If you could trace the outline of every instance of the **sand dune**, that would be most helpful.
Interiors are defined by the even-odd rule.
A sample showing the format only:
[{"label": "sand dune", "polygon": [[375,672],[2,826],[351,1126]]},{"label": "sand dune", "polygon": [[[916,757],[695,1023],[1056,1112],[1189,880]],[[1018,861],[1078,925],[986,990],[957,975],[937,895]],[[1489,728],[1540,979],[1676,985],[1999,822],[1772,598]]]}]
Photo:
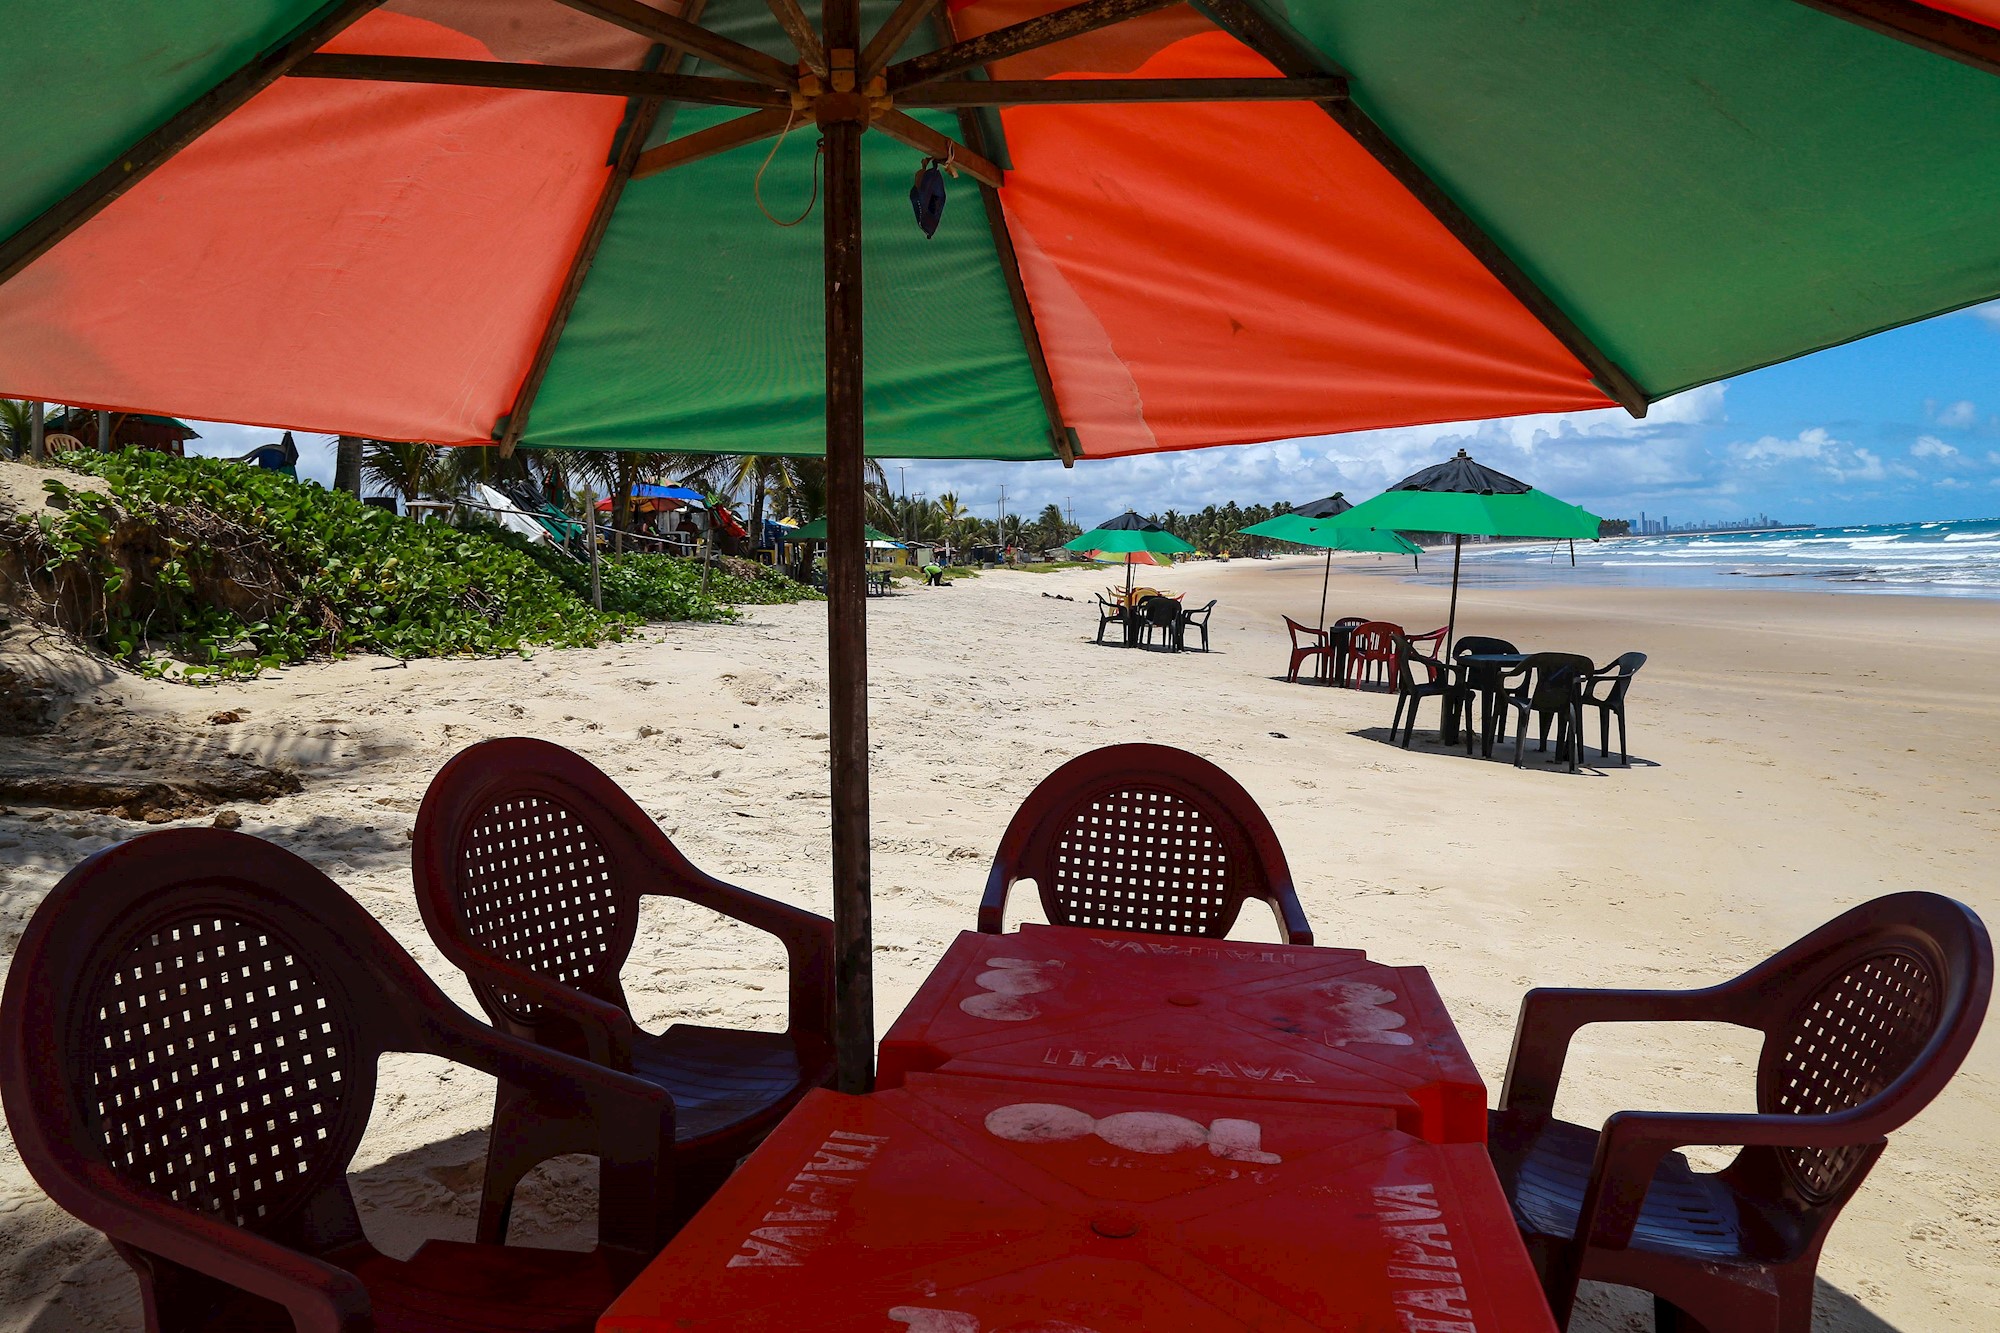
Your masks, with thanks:
[{"label": "sand dune", "polygon": [[[1201,601],[1217,596],[1213,653],[1175,656],[1092,646],[1089,595],[1107,574],[994,574],[941,589],[910,588],[870,604],[879,1021],[885,1027],[974,909],[999,831],[1034,782],[1071,755],[1101,744],[1147,738],[1202,752],[1239,778],[1272,816],[1321,941],[1429,967],[1496,1093],[1520,993],[1534,984],[1693,985],[1725,977],[1855,902],[1902,887],[1937,888],[2000,918],[1990,859],[2000,825],[2000,775],[1988,748],[2000,710],[2000,604],[1768,591],[1475,590],[1461,606],[1461,629],[1606,658],[1631,648],[1652,654],[1632,697],[1633,766],[1568,774],[1385,744],[1388,698],[1283,684],[1282,612],[1317,613],[1318,560],[1193,565],[1153,576]],[[409,890],[408,831],[428,778],[458,748],[489,735],[535,734],[575,748],[605,768],[708,870],[770,895],[827,911],[823,607],[757,608],[740,625],[667,627],[626,645],[497,661],[331,663],[256,682],[195,690],[119,678],[84,684],[96,734],[116,735],[120,724],[299,770],[304,794],[240,808],[245,830],[297,849],[359,897],[464,1004],[470,994],[429,945]],[[1986,1146],[2000,1120],[1996,1038],[1986,1038],[1948,1094],[1897,1139],[1828,1244],[1819,1329],[1861,1333],[2000,1327],[2000,1175]],[[388,1068],[355,1183],[372,1234],[401,1250],[428,1235],[470,1236],[490,1084],[414,1058]],[[45,1333],[137,1327],[133,1287],[102,1241],[55,1210],[0,1147],[0,1330]],[[1574,1052],[1561,1113],[1591,1123],[1617,1108],[1749,1109],[1756,1048],[1738,1032],[1643,1029],[1587,1032]],[[779,1024],[784,1004],[777,949],[741,928],[654,907],[625,980],[643,1019]],[[19,809],[0,815],[0,943],[9,948],[42,892],[81,857],[141,828],[107,816]],[[1428,628],[1442,620],[1442,591],[1397,581],[1367,558],[1339,565],[1332,607]],[[582,1167],[562,1162],[531,1184],[516,1238],[575,1244],[586,1238]],[[1599,1333],[1650,1327],[1636,1297],[1597,1290],[1574,1327]],[[1270,938],[1269,921],[1249,920],[1242,934]]]}]

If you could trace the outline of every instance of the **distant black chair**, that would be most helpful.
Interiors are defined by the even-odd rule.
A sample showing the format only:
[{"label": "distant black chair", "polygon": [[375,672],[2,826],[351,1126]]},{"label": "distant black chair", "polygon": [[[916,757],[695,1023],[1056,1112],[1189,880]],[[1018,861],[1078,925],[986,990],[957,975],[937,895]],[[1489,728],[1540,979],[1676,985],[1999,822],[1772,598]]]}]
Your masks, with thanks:
[{"label": "distant black chair", "polygon": [[1187,629],[1192,628],[1199,630],[1201,641],[1201,651],[1209,652],[1209,640],[1208,621],[1217,602],[1213,598],[1209,603],[1197,609],[1181,611],[1181,623],[1178,636],[1184,647]]},{"label": "distant black chair", "polygon": [[1126,635],[1129,607],[1108,600],[1101,593],[1097,598],[1099,621],[1095,642],[1102,644],[1107,626],[1116,625],[1121,635]]},{"label": "distant black chair", "polygon": [[[1974,1042],[1989,1003],[1994,967],[1991,942],[1979,918],[1964,905],[1931,893],[1906,891],[1858,906],[1729,982],[1686,991],[1536,989],[1524,998],[1499,1107],[1489,1117],[1489,1151],[1560,1328],[1567,1323],[1579,1280],[1595,1280],[1652,1292],[1661,1333],[1809,1333],[1818,1260],[1829,1230],[1886,1147],[1887,1137],[1924,1108],[1949,1082]],[[1623,1022],[1729,1023],[1764,1035],[1755,1073],[1756,1114],[1618,1111],[1597,1130],[1554,1118],[1558,1088],[1572,1036],[1585,1025]],[[1679,1149],[1699,1144],[1742,1148],[1721,1171],[1697,1171]]]},{"label": "distant black chair", "polygon": [[1348,639],[1354,629],[1369,622],[1367,618],[1350,616],[1335,619],[1324,634],[1331,657],[1330,666],[1330,676],[1335,683],[1345,684]]},{"label": "distant black chair", "polygon": [[1533,713],[1539,720],[1538,751],[1546,751],[1551,723],[1555,723],[1558,757],[1568,757],[1570,772],[1577,772],[1580,746],[1582,682],[1594,672],[1594,664],[1585,656],[1561,653],[1530,654],[1519,666],[1503,673],[1498,698],[1503,707],[1498,711],[1503,728],[1507,712],[1517,713],[1514,766],[1521,766],[1529,716]]},{"label": "distant black chair", "polygon": [[1647,660],[1647,654],[1632,651],[1621,656],[1601,670],[1590,675],[1583,681],[1579,701],[1580,707],[1596,708],[1600,714],[1600,756],[1607,758],[1611,716],[1617,716],[1621,755],[1621,764],[1629,766],[1626,724],[1625,701],[1633,678]]},{"label": "distant black chair", "polygon": [[1407,637],[1399,633],[1393,636],[1397,654],[1397,702],[1391,730],[1392,744],[1400,725],[1402,732],[1402,746],[1407,749],[1410,745],[1421,700],[1434,697],[1440,699],[1440,736],[1444,734],[1445,721],[1455,709],[1462,707],[1463,696],[1453,681],[1451,672],[1439,658],[1421,653]]},{"label": "distant black chair", "polygon": [[1143,645],[1150,647],[1157,631],[1169,651],[1181,651],[1182,608],[1180,602],[1170,597],[1156,595],[1144,598],[1138,607],[1139,621]]},{"label": "distant black chair", "polygon": [[[1466,716],[1470,718],[1470,703],[1476,682],[1461,660],[1469,655],[1511,655],[1519,653],[1519,649],[1509,641],[1489,636],[1467,636],[1456,640],[1452,650],[1453,663],[1458,667],[1458,686],[1467,695]],[[1504,723],[1506,709],[1495,707],[1493,700],[1489,699],[1485,702],[1482,720],[1483,727],[1490,729],[1497,717]],[[1468,755],[1471,751],[1474,737],[1472,730],[1468,724],[1465,734]],[[1503,730],[1496,739],[1505,739]],[[1489,679],[1497,678],[1497,671]]]}]

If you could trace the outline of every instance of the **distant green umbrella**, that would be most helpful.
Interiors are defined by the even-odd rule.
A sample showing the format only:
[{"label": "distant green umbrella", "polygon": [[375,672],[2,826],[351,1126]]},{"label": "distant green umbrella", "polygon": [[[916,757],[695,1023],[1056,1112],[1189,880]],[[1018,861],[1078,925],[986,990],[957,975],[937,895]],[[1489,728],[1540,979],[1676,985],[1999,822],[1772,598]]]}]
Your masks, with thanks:
[{"label": "distant green umbrella", "polygon": [[1365,526],[1381,531],[1447,532],[1454,536],[1454,566],[1445,651],[1449,654],[1454,630],[1464,535],[1596,540],[1602,523],[1598,517],[1474,461],[1463,449],[1454,458],[1420,471],[1339,516],[1341,525]]},{"label": "distant green umbrella", "polygon": [[[1327,551],[1319,626],[1323,630],[1333,551],[1342,551],[1419,555],[1421,548],[1395,532],[1351,525],[1346,518],[1353,506],[1333,510],[1335,516],[1317,519],[1301,511],[1290,512],[1240,530],[1243,534],[1323,548]],[[1337,495],[1314,504],[1323,507],[1342,498]]]},{"label": "distant green umbrella", "polygon": [[[1155,522],[1130,510],[1098,527],[1083,533],[1065,544],[1064,549],[1081,552],[1100,553],[1113,556],[1138,552],[1154,555],[1170,555],[1194,552],[1194,546],[1171,533]],[[1127,593],[1132,589],[1132,562],[1127,560]]]}]

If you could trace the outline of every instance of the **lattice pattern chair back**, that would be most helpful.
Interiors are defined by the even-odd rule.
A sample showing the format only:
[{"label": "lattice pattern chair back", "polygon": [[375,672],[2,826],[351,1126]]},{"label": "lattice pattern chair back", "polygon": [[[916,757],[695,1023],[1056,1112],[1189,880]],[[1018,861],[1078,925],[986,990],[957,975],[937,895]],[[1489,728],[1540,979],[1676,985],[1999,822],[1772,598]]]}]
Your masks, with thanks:
[{"label": "lattice pattern chair back", "polygon": [[[495,793],[466,824],[456,850],[459,894],[454,905],[465,935],[473,945],[552,980],[615,1001],[621,998],[617,973],[636,931],[634,895],[620,891],[611,850],[573,794],[547,789]],[[480,996],[521,1025],[531,1026],[543,1017],[543,1008],[528,998],[490,986]]]},{"label": "lattice pattern chair back", "polygon": [[[227,1333],[284,1328],[490,1331],[584,1327],[669,1236],[676,1202],[669,1172],[675,1109],[668,1095],[636,1079],[496,1033],[453,1004],[367,912],[304,860],[265,841],[213,828],[150,832],[89,858],[49,893],[22,935],[0,1004],[0,1094],[21,1160],[58,1206],[107,1235],[138,1277],[146,1326],[153,1333]],[[380,1057],[391,1050],[436,1056],[524,1088],[588,1126],[578,1145],[602,1164],[594,1252],[514,1251],[432,1240],[407,1259],[385,1257],[366,1242],[345,1176],[370,1119]]]},{"label": "lattice pattern chair back", "polygon": [[993,865],[979,919],[980,930],[1000,932],[1007,893],[1019,879],[1035,878],[1046,918],[1054,924],[1215,937],[1226,935],[1247,900],[1269,903],[1290,943],[1310,944],[1312,939],[1274,831],[1247,792],[1220,769],[1192,754],[1166,746],[1135,744],[1103,748],[1072,760],[1040,783],[1010,822]]},{"label": "lattice pattern chair back", "polygon": [[[1875,1098],[1909,1070],[1926,1049],[1944,1016],[1948,965],[1942,957],[1909,944],[1895,943],[1871,948],[1844,961],[1834,959],[1813,978],[1819,983],[1768,1036],[1759,1074],[1759,1109],[1767,1113],[1815,1116],[1854,1109]],[[1784,1174],[1803,1201],[1818,1204],[1837,1196],[1866,1155],[1865,1144],[1832,1148],[1785,1147],[1775,1150]]]},{"label": "lattice pattern chair back", "polygon": [[386,1001],[365,1001],[352,982],[376,925],[319,872],[269,843],[219,830],[174,830],[107,849],[74,870],[50,895],[23,941],[8,982],[7,1046],[29,1072],[6,1078],[7,1112],[27,1159],[54,1143],[72,1169],[93,1162],[139,1193],[285,1243],[313,1248],[361,1238],[344,1173],[368,1123],[378,1056],[403,1026]]}]

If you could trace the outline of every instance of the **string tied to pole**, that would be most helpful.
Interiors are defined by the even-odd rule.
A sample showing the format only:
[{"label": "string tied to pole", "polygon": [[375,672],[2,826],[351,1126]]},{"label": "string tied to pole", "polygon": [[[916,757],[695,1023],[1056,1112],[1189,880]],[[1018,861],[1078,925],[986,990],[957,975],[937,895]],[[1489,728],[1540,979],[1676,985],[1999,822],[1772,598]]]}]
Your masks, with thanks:
[{"label": "string tied to pole", "polygon": [[821,187],[821,170],[825,152],[825,139],[821,137],[816,146],[813,161],[813,184],[811,196],[803,211],[795,218],[788,221],[775,216],[764,202],[761,195],[761,184],[766,172],[797,120],[798,110],[796,105],[788,116],[787,125],[775,141],[753,179],[753,197],[759,209],[770,222],[781,228],[790,228],[800,225],[811,215],[817,204]]}]

